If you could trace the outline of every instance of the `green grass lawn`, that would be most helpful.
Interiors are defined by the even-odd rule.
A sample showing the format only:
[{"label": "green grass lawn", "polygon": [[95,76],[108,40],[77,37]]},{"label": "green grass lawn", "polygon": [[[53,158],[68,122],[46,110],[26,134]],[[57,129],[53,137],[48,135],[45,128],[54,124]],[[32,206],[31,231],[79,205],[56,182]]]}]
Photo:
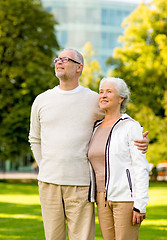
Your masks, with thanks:
[{"label": "green grass lawn", "polygon": [[[17,239],[28,240],[45,240],[44,235],[43,228],[40,205],[38,194],[38,190],[37,183],[20,183],[0,182],[0,239],[5,240],[13,240]],[[167,183],[151,183],[149,191],[150,200],[147,209],[147,219],[143,221],[142,225],[140,229],[140,240],[167,240]],[[102,240],[102,239],[98,223],[97,212],[96,215],[96,235],[95,240]]]}]

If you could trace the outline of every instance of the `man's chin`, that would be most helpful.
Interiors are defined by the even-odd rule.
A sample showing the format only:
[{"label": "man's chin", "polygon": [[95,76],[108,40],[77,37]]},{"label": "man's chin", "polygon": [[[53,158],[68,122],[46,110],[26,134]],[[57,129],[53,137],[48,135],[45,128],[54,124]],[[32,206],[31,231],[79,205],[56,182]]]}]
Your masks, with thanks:
[{"label": "man's chin", "polygon": [[63,73],[59,72],[55,72],[55,75],[57,78],[61,78],[63,75]]}]

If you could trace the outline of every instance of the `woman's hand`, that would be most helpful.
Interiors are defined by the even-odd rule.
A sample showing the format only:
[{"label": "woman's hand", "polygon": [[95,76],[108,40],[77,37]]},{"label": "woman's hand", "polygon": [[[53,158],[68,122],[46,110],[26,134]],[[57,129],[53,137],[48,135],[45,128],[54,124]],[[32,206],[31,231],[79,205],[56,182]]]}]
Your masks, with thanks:
[{"label": "woman's hand", "polygon": [[136,145],[138,149],[142,151],[143,154],[147,152],[149,142],[148,135],[147,137],[148,133],[148,132],[147,130],[144,134],[143,132],[143,139],[139,140],[134,140],[135,147]]},{"label": "woman's hand", "polygon": [[139,213],[135,211],[133,211],[133,216],[132,223],[133,225],[138,224],[139,224],[146,218],[146,214],[144,213]]}]

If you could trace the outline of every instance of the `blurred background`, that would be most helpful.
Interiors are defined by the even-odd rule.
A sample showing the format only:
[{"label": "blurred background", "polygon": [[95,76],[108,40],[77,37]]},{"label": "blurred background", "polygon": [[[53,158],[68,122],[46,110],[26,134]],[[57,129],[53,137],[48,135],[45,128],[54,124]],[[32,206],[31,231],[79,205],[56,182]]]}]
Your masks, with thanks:
[{"label": "blurred background", "polygon": [[[140,229],[139,240],[167,240],[167,112],[167,0],[161,0],[40,0],[0,0],[0,239],[5,240],[17,239],[30,240],[41,240],[45,239],[44,235],[37,181],[38,167],[33,158],[28,141],[30,112],[32,103],[38,94],[59,84],[58,80],[55,76],[53,58],[57,56],[63,48],[73,48],[81,51],[85,59],[85,65],[83,73],[80,79],[80,84],[98,92],[99,81],[105,76],[113,76],[123,78],[131,89],[131,100],[126,112],[141,123],[144,131],[149,130],[149,145],[147,156],[150,166],[150,175],[149,200],[147,210],[147,217]],[[95,240],[102,240],[96,210],[96,225]]]},{"label": "blurred background", "polygon": [[140,122],[145,132],[148,129],[150,142],[147,157],[150,164],[150,180],[167,181],[167,57],[167,0],[155,0],[151,1],[129,0],[35,0],[0,0],[0,172],[3,179],[5,173],[38,173],[38,168],[31,153],[28,140],[30,110],[33,100],[38,94],[58,84],[58,80],[54,74],[53,58],[64,48],[73,48],[81,51],[85,59],[85,67],[79,83],[98,92],[98,85],[101,78],[105,76],[113,76],[123,78],[131,88],[131,101],[126,112]]}]

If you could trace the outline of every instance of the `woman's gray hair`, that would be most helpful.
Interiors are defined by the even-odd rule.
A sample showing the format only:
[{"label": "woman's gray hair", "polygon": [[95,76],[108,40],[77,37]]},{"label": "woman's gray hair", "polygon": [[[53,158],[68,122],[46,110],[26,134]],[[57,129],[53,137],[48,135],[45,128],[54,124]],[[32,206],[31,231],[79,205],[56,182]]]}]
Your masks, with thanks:
[{"label": "woman's gray hair", "polygon": [[106,82],[110,82],[114,84],[117,91],[119,95],[120,96],[124,98],[123,102],[121,103],[120,112],[123,113],[126,111],[126,107],[129,101],[130,97],[129,98],[130,94],[130,91],[127,85],[123,79],[112,77],[106,77],[108,78],[103,78],[100,82],[99,89],[100,89],[103,83]]}]

